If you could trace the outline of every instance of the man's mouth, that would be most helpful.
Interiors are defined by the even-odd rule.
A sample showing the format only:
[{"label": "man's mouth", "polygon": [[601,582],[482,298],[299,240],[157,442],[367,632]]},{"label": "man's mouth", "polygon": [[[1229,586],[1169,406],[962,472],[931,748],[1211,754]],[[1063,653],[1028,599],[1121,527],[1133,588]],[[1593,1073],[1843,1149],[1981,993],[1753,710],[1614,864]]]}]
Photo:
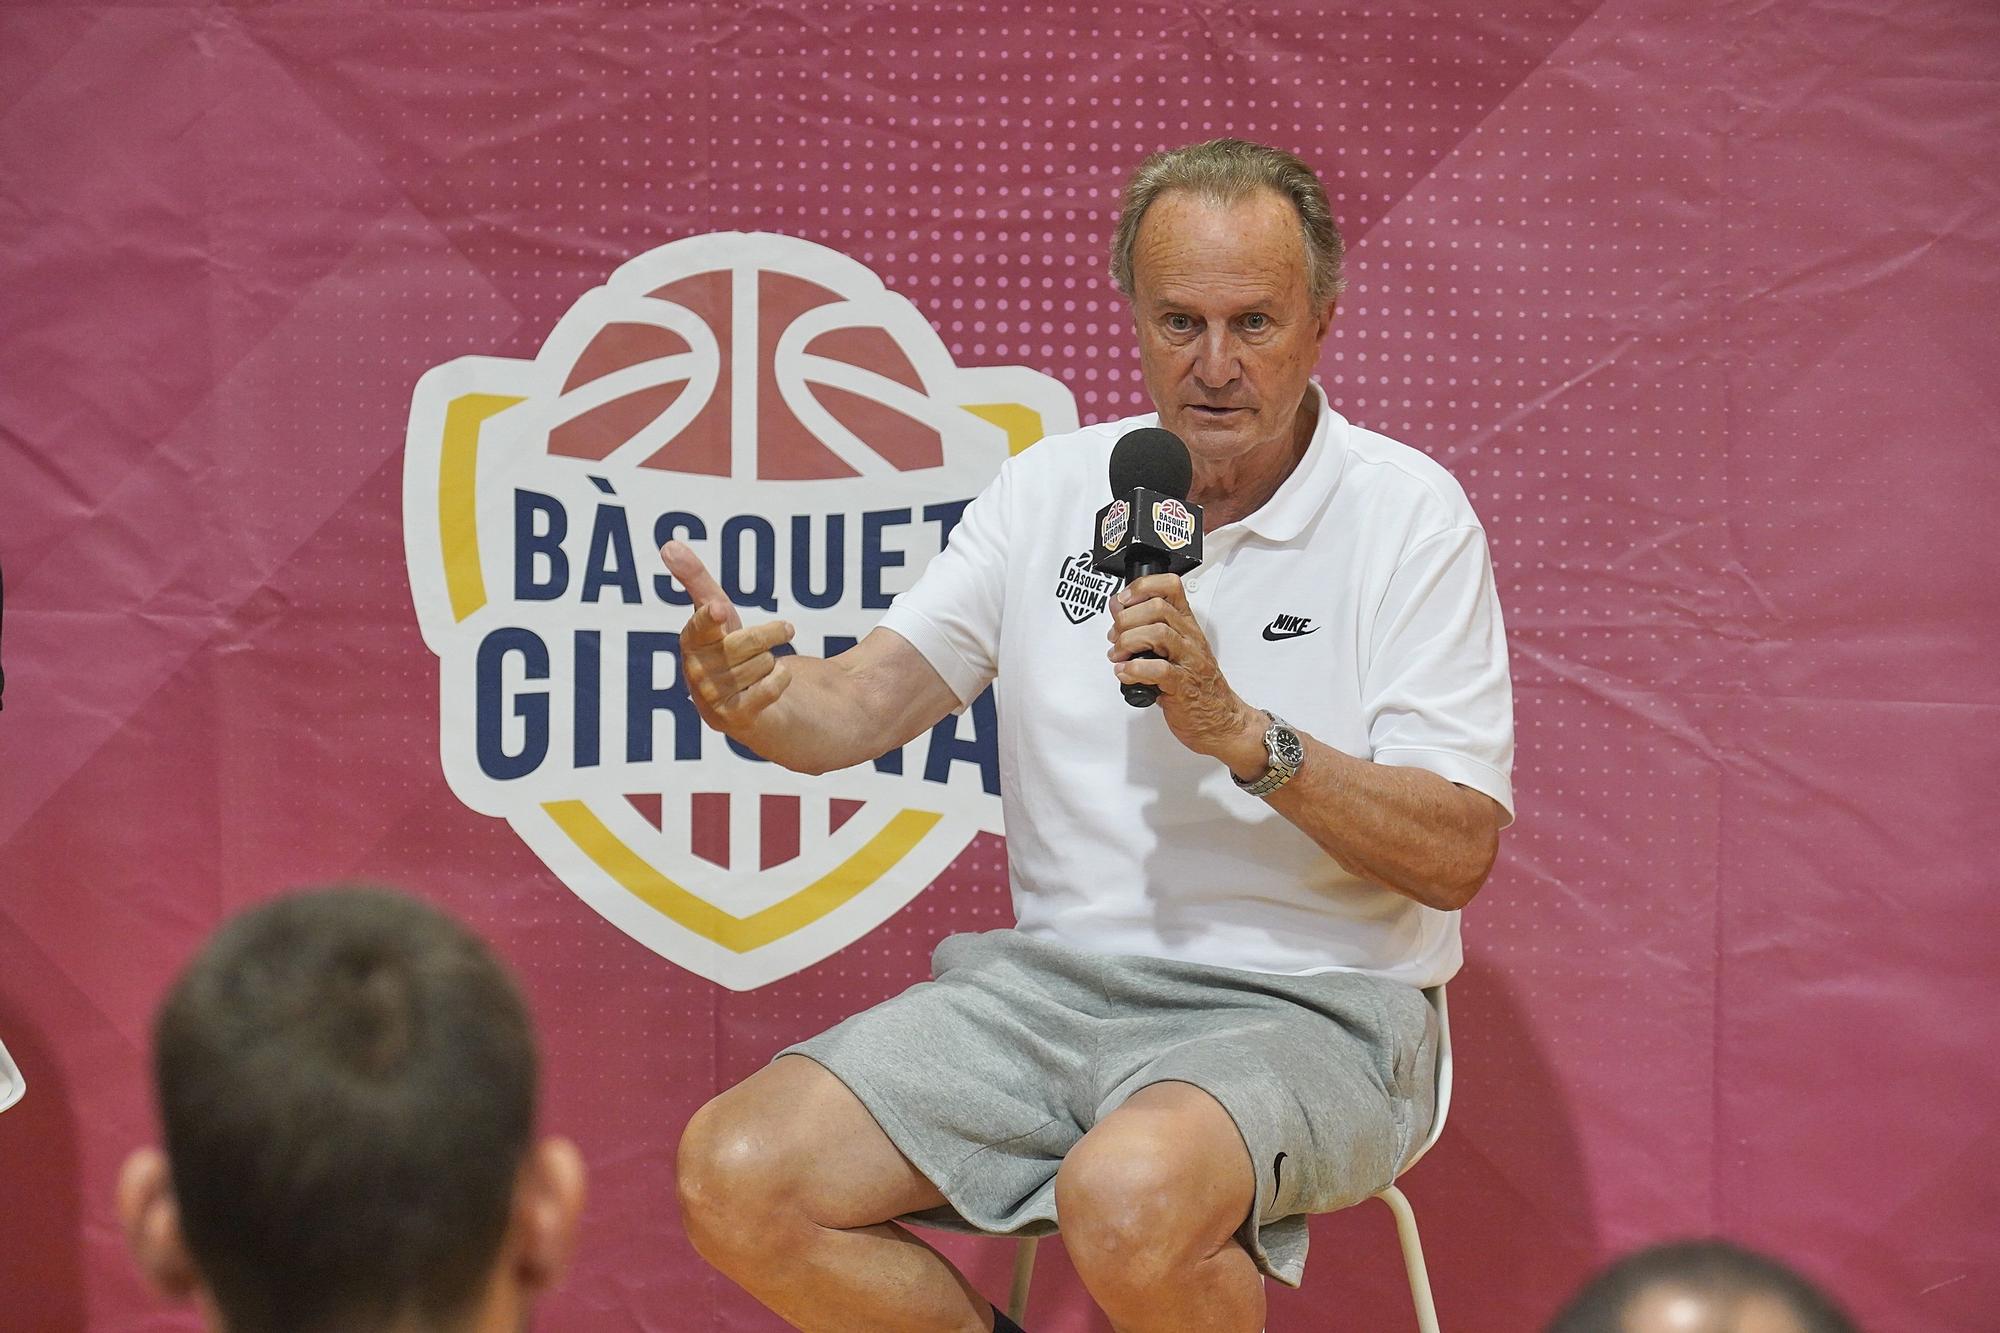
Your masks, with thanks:
[{"label": "man's mouth", "polygon": [[1196,404],[1190,405],[1189,410],[1199,418],[1215,420],[1226,419],[1234,415],[1246,412],[1250,409],[1243,407],[1222,407]]}]

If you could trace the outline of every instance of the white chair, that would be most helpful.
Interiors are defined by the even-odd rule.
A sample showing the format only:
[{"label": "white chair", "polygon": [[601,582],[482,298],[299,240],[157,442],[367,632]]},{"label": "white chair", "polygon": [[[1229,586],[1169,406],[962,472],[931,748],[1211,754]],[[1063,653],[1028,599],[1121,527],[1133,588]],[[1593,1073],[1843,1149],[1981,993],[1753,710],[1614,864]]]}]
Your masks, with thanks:
[{"label": "white chair", "polygon": [[[1409,1201],[1393,1182],[1372,1196],[1386,1202],[1394,1217],[1420,1333],[1440,1333],[1415,1217]],[[1441,984],[1423,991],[1437,1014],[1439,1033],[1437,1052],[1435,1108],[1430,1130],[1420,1146],[1408,1157],[1397,1174],[1398,1179],[1431,1149],[1442,1132],[1449,1108],[1452,1077],[1449,1025],[1445,986]],[[1017,1242],[1013,1278],[1007,1306],[1008,1317],[1018,1323],[1025,1317],[1038,1238],[1023,1238]]]},{"label": "white chair", "polygon": [[15,1062],[5,1049],[4,1044],[0,1044],[0,1111],[4,1111],[20,1099],[25,1090],[25,1080]]}]

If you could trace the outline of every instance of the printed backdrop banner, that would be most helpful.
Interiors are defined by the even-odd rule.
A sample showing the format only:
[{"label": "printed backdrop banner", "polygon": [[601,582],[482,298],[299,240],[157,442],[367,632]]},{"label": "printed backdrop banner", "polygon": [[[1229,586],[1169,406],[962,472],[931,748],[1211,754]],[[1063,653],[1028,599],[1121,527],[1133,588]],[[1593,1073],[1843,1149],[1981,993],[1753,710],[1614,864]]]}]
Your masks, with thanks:
[{"label": "printed backdrop banner", "polygon": [[[487,934],[524,979],[546,1047],[546,1126],[577,1138],[596,1173],[575,1273],[544,1310],[551,1329],[774,1330],[779,1324],[702,1266],[677,1226],[673,1147],[692,1110],[787,1044],[922,978],[938,938],[1009,921],[991,695],[876,763],[811,781],[774,769],[699,727],[677,665],[688,600],[653,553],[669,537],[691,542],[745,607],[794,621],[804,651],[837,652],[916,577],[999,462],[1045,432],[1146,410],[1132,335],[1104,260],[1122,178],[1148,150],[1233,133],[1292,147],[1323,171],[1351,249],[1349,291],[1318,370],[1338,408],[1449,466],[1487,523],[1509,627],[1519,720],[1518,821],[1466,926],[1468,965],[1452,987],[1458,1095],[1441,1145],[1409,1179],[1447,1327],[1532,1330],[1594,1266],[1646,1241],[1721,1232],[1795,1262],[1886,1333],[1988,1328],[2000,1299],[2000,1035],[1990,801],[2000,771],[1994,366],[2000,363],[2000,11],[1980,2],[1231,5],[169,4],[0,4],[0,703],[0,1034],[29,1088],[0,1118],[0,1325],[37,1329],[195,1328],[145,1294],[122,1251],[110,1196],[122,1154],[153,1137],[146,1027],[167,982],[224,915],[291,886],[357,879],[411,887]],[[1409,1326],[1390,1218],[1373,1204],[1319,1220],[1305,1289],[1272,1291],[1272,1330]],[[1040,1331],[1106,1328],[1051,1245],[1029,1321]],[[1011,1260],[1005,1243],[947,1236],[938,1243],[995,1295]],[[1081,567],[1051,596],[1095,596]]]}]

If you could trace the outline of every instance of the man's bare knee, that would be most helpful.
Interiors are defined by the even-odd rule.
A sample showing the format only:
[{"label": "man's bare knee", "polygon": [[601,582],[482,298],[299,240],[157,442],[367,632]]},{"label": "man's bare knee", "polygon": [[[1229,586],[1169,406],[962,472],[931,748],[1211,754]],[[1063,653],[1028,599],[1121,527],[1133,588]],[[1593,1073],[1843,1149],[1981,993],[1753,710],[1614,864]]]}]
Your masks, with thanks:
[{"label": "man's bare knee", "polygon": [[1136,1285],[1148,1285],[1203,1257],[1211,1247],[1205,1238],[1197,1238],[1166,1163],[1148,1153],[1085,1148],[1081,1143],[1065,1161],[1057,1175],[1057,1205],[1065,1247],[1081,1275],[1122,1279]]},{"label": "man's bare knee", "polygon": [[755,1100],[734,1096],[740,1086],[708,1102],[691,1118],[680,1140],[677,1165],[677,1188],[684,1228],[698,1251],[716,1261],[753,1238],[799,1223],[796,1207],[788,1197],[797,1182],[787,1169],[786,1143],[790,1132],[781,1119],[769,1116]]},{"label": "man's bare knee", "polygon": [[696,1248],[714,1262],[744,1251],[769,1256],[774,1246],[800,1242],[811,1229],[862,1227],[941,1203],[941,1196],[898,1152],[847,1087],[817,1063],[794,1056],[777,1061],[700,1108],[683,1133],[678,1160],[678,1190],[684,1224]]},{"label": "man's bare knee", "polygon": [[[1136,1098],[1080,1140],[1059,1169],[1056,1184],[1058,1211],[1067,1251],[1093,1291],[1108,1284],[1140,1291],[1170,1280],[1231,1244],[1255,1197],[1247,1155],[1226,1112],[1193,1088],[1181,1092]],[[1208,1103],[1205,1108],[1185,1095],[1191,1092]]]}]

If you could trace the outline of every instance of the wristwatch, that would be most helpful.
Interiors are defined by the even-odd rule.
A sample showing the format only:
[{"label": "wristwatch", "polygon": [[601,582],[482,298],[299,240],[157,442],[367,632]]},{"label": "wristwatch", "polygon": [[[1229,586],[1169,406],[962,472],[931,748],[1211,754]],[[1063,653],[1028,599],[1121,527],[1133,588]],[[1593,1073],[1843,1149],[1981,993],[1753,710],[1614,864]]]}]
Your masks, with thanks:
[{"label": "wristwatch", "polygon": [[1267,762],[1266,770],[1256,779],[1248,781],[1230,775],[1238,787],[1248,794],[1262,797],[1279,789],[1297,773],[1305,757],[1303,744],[1297,732],[1279,716],[1266,710],[1269,725],[1264,734]]}]

